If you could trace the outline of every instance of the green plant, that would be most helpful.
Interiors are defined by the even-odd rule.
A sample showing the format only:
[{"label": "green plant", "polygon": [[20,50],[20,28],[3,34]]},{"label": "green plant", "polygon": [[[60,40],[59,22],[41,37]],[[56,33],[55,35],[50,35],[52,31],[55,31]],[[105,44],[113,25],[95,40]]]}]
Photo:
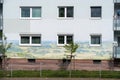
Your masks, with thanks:
[{"label": "green plant", "polygon": [[1,44],[0,45],[0,54],[2,54],[2,56],[3,64],[2,62],[3,66],[2,65],[3,69],[5,69],[6,63],[6,56],[7,58],[6,54],[7,50],[11,47],[12,43],[7,43],[7,37],[5,36],[3,36],[3,40]]},{"label": "green plant", "polygon": [[64,48],[67,50],[64,52],[70,53],[70,60],[71,60],[73,56],[73,52],[74,54],[79,46],[77,46],[79,45],[73,42],[71,42],[71,43],[64,46]]},{"label": "green plant", "polygon": [[[65,53],[66,52],[70,53],[70,55],[66,55],[67,57],[67,59],[68,57],[70,61],[71,61],[73,57],[75,60],[75,55],[72,54],[75,53],[78,47],[78,44],[77,44],[73,42],[71,42],[71,43],[64,46],[65,50],[66,49]],[[69,76],[71,77],[72,75],[72,70],[71,72],[72,64],[71,62],[70,66]],[[74,68],[75,70],[75,65]],[[67,63],[68,63],[68,62],[67,61]]]}]

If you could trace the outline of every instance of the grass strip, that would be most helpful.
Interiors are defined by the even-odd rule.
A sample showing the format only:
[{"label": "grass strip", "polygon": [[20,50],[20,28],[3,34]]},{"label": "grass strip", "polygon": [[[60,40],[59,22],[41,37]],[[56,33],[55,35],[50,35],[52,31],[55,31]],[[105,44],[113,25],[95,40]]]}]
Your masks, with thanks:
[{"label": "grass strip", "polygon": [[[70,77],[70,71],[68,70],[43,70],[40,72],[41,71],[27,70],[15,70],[11,72],[11,71],[0,70],[0,77],[15,77],[13,78],[18,77],[39,77],[46,78],[44,77],[52,78],[56,77],[61,78],[66,78]],[[73,70],[75,71],[71,71],[71,77],[74,78],[99,78],[100,76],[101,75],[101,78],[116,78],[120,79],[120,71],[101,71],[101,73],[100,75],[100,71],[83,71],[75,70],[77,71]]]}]

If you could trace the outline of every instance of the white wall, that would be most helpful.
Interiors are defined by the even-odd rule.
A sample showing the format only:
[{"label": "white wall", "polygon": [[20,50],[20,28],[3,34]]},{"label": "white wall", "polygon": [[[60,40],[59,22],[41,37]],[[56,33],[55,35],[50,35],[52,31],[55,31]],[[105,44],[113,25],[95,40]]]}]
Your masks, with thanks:
[{"label": "white wall", "polygon": [[[19,34],[23,32],[33,32],[41,33],[42,35],[42,39],[46,41],[48,40],[51,41],[56,41],[58,32],[59,33],[73,33],[74,35],[75,41],[88,41],[89,39],[89,35],[92,33],[98,33],[102,34],[102,40],[105,41],[112,41],[113,39],[113,30],[112,26],[113,22],[113,0],[63,0],[65,1],[61,0],[5,0],[4,3],[4,12],[3,10],[4,16],[4,32],[7,36],[9,40],[19,40]],[[20,19],[20,6],[41,6],[42,8],[42,19],[38,20],[26,20]],[[57,18],[58,12],[57,7],[60,6],[74,6],[74,18],[69,20],[65,19],[62,20]],[[90,6],[102,6],[102,18],[100,19],[91,19],[90,16]]]}]

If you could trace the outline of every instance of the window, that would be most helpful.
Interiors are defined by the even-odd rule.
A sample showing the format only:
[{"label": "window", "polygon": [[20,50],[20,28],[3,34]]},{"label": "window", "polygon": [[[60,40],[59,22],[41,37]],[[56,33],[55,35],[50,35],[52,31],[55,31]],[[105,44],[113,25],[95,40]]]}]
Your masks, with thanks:
[{"label": "window", "polygon": [[93,60],[93,64],[101,64],[101,60]]},{"label": "window", "polygon": [[21,7],[21,18],[41,18],[41,7]]},{"label": "window", "polygon": [[97,6],[99,7],[96,6],[95,7],[91,7],[91,17],[93,18],[94,17],[98,17],[96,18],[102,17],[101,12],[101,7]]},{"label": "window", "polygon": [[30,37],[28,36],[21,36],[21,44],[29,44],[30,42]]},{"label": "window", "polygon": [[65,39],[64,35],[59,35],[58,38],[58,44],[64,44]]},{"label": "window", "polygon": [[22,8],[21,9],[21,17],[30,17],[30,8],[24,8],[26,7]]},{"label": "window", "polygon": [[61,46],[59,45],[64,46],[66,44],[71,44],[69,43],[73,42],[73,35],[71,34],[58,34],[58,45]]},{"label": "window", "polygon": [[32,44],[37,44],[41,43],[41,37],[39,36],[32,36]]},{"label": "window", "polygon": [[41,35],[39,34],[20,34],[20,45],[24,45],[27,46],[25,45],[31,46],[29,45],[34,46],[40,46],[41,44]]},{"label": "window", "polygon": [[95,34],[97,35],[94,34],[92,35],[91,36],[91,43],[89,44],[93,45],[98,46],[96,45],[100,46],[101,44],[101,35],[97,34],[99,35]]},{"label": "window", "polygon": [[69,44],[72,42],[73,42],[73,36],[71,35],[67,35],[66,38],[66,43]]},{"label": "window", "polygon": [[36,61],[36,59],[27,59],[29,63],[35,63]]},{"label": "window", "polygon": [[74,8],[72,7],[58,7],[58,12],[59,16],[58,14],[59,18],[72,18],[74,14]]}]

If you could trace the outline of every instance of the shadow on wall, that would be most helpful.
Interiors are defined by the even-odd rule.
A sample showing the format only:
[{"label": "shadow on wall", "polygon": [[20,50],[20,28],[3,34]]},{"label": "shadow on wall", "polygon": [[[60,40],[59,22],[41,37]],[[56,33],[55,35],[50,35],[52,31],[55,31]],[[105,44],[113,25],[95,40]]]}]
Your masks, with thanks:
[{"label": "shadow on wall", "polygon": [[120,67],[120,59],[114,59],[114,67]]},{"label": "shadow on wall", "polygon": [[69,65],[71,62],[71,61],[72,60],[68,59],[62,58],[64,59],[60,59],[59,61],[60,65],[59,63],[60,70],[67,70]]}]

